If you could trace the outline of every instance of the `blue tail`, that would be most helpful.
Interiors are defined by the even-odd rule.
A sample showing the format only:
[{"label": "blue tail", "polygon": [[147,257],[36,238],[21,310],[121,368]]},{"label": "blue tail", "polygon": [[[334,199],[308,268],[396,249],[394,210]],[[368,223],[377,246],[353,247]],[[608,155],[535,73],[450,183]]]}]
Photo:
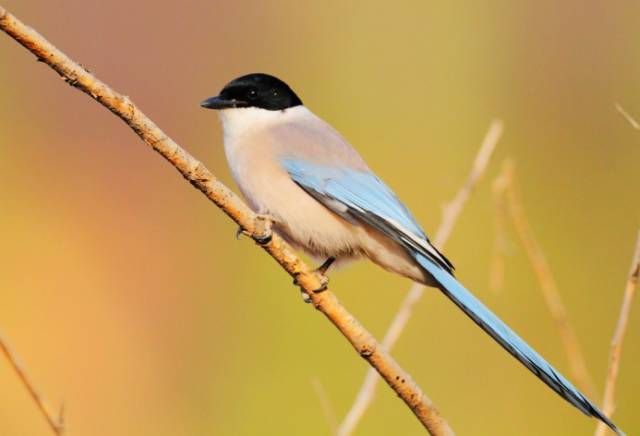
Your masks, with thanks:
[{"label": "blue tail", "polygon": [[581,393],[565,378],[547,362],[522,339],[457,281],[454,277],[431,260],[419,253],[413,253],[417,262],[438,282],[443,293],[451,300],[477,324],[505,349],[552,389],[562,397],[584,413],[589,416],[595,417],[605,423],[620,436],[625,435],[602,412]]}]

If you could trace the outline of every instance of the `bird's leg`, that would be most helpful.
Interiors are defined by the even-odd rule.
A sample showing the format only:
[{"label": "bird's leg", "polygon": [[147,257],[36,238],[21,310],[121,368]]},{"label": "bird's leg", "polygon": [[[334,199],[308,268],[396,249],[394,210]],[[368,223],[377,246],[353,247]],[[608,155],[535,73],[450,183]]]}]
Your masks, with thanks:
[{"label": "bird's leg", "polygon": [[336,261],[336,257],[331,256],[321,265],[314,271],[318,272],[324,275],[335,261]]}]

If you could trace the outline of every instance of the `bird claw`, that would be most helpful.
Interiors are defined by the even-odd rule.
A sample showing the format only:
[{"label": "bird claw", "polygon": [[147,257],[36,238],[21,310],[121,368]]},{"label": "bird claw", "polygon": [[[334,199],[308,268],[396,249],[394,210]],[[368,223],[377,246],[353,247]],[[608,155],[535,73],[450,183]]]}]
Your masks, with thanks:
[{"label": "bird claw", "polygon": [[251,236],[244,228],[239,226],[236,232],[235,236],[237,240],[239,240],[241,235],[250,236]]},{"label": "bird claw", "polygon": [[312,303],[312,300],[309,295],[305,291],[301,290],[301,296],[303,300],[304,303],[308,304]]}]

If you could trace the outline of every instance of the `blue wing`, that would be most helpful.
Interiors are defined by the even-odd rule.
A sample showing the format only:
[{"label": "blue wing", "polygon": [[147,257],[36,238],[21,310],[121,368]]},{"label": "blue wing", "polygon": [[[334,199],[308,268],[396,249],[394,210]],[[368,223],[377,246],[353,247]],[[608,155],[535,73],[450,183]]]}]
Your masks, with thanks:
[{"label": "blue wing", "polygon": [[506,350],[562,397],[587,415],[600,419],[619,435],[623,434],[604,414],[565,378],[453,277],[451,263],[431,245],[423,231],[407,209],[384,183],[373,174],[333,166],[313,164],[300,159],[287,158],[282,160],[282,164],[296,183],[325,206],[350,221],[363,222],[372,226],[401,244],[427,274],[431,276],[445,295]]},{"label": "blue wing", "polygon": [[411,247],[449,272],[453,271],[454,267],[448,259],[433,246],[421,228],[408,210],[382,181],[372,173],[325,165],[314,164],[300,159],[286,158],[280,160],[294,181],[317,200],[333,211],[349,221],[363,222],[379,230],[404,246]]}]

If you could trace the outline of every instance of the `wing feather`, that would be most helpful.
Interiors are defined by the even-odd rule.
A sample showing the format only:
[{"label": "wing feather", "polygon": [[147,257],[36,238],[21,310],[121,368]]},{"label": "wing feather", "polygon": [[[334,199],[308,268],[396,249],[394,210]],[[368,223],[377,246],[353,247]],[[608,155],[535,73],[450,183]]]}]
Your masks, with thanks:
[{"label": "wing feather", "polygon": [[317,200],[335,213],[352,222],[363,222],[377,229],[406,247],[410,247],[451,273],[454,268],[450,261],[431,244],[427,236],[408,210],[397,197],[393,191],[373,173],[326,165],[311,163],[305,160],[294,158],[283,158],[281,163],[294,181]]}]

